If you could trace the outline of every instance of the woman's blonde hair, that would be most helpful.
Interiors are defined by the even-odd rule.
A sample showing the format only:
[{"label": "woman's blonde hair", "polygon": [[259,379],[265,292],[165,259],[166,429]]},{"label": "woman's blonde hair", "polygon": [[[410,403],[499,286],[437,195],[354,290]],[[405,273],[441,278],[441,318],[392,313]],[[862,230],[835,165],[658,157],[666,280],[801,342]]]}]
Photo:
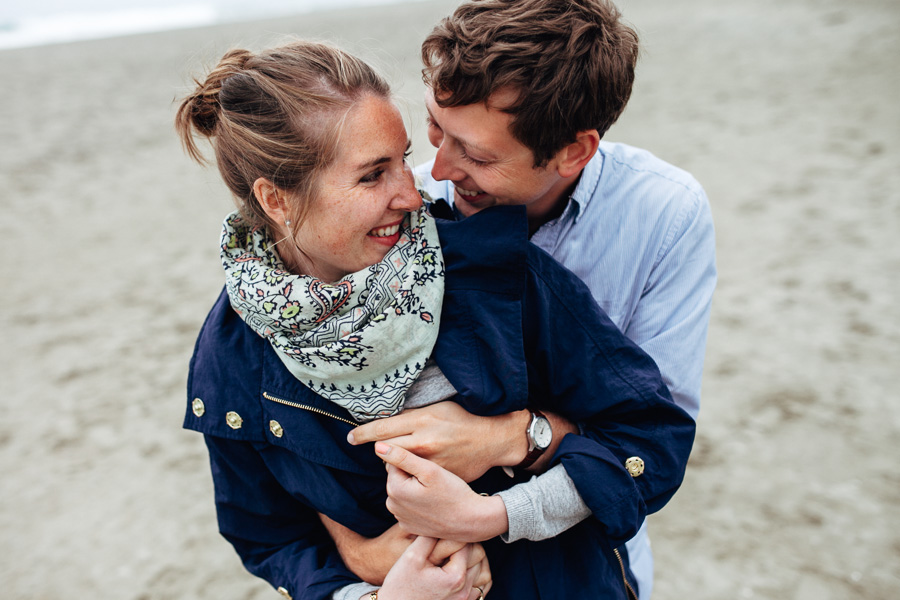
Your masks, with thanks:
[{"label": "woman's blonde hair", "polygon": [[296,199],[286,208],[291,219],[298,224],[316,193],[319,174],[332,163],[336,155],[339,127],[343,117],[362,96],[372,94],[388,99],[391,90],[384,79],[362,60],[328,44],[302,41],[255,53],[240,49],[229,50],[202,81],[195,79],[196,89],[183,100],[177,111],[175,126],[186,152],[201,164],[206,162],[197,144],[196,135],[207,138],[213,147],[219,171],[232,193],[243,216],[253,225],[273,225],[253,191],[254,181],[264,177]]}]

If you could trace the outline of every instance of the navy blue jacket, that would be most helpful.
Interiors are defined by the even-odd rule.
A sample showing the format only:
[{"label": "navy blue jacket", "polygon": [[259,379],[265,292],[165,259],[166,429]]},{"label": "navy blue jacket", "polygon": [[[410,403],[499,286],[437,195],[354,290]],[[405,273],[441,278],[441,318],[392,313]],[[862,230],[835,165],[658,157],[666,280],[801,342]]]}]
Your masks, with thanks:
[{"label": "navy blue jacket", "polygon": [[[485,542],[494,581],[491,599],[628,598],[624,577],[633,578],[614,550],[635,534],[647,513],[661,508],[680,485],[694,436],[694,421],[673,403],[654,361],[616,329],[580,280],[527,240],[527,224],[523,207],[497,207],[457,222],[438,220],[446,267],[444,307],[434,359],[459,393],[455,400],[474,414],[495,416],[531,406],[555,412],[580,424],[583,434],[565,436],[551,462],[563,464],[593,516],[558,536],[545,541]],[[353,447],[345,439],[354,422],[345,410],[312,393],[289,373],[268,343],[242,322],[223,291],[208,317],[196,343],[188,384],[188,407],[184,427],[204,433],[210,455],[220,532],[234,545],[248,570],[301,599],[326,600],[335,589],[359,580],[345,567],[315,513],[320,512],[366,537],[378,536],[395,522],[385,507],[385,469],[370,445]],[[526,473],[512,481],[497,468],[471,484],[476,492],[494,493],[528,478]],[[646,471],[634,479],[623,465],[632,456],[642,457]]]}]

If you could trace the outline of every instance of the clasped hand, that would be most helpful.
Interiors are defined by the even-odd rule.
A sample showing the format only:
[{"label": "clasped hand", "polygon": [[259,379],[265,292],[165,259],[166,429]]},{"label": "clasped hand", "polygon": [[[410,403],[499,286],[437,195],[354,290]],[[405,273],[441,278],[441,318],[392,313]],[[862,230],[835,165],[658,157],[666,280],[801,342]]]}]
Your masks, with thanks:
[{"label": "clasped hand", "polygon": [[482,496],[476,493],[459,477],[430,461],[417,456],[405,449],[378,441],[375,445],[375,452],[385,461],[388,474],[387,481],[387,508],[395,517],[403,530],[412,534],[462,542],[478,542],[490,539],[507,531],[508,522],[504,503],[499,496]]}]

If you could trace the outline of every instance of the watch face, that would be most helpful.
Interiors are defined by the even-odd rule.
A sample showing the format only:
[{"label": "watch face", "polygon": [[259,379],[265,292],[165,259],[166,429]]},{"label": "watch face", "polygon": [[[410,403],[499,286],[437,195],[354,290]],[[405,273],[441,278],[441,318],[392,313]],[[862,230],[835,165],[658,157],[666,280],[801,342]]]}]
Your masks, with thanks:
[{"label": "watch face", "polygon": [[535,443],[538,448],[545,449],[550,445],[552,438],[552,431],[549,421],[543,417],[537,417],[534,422],[533,429],[533,438]]}]

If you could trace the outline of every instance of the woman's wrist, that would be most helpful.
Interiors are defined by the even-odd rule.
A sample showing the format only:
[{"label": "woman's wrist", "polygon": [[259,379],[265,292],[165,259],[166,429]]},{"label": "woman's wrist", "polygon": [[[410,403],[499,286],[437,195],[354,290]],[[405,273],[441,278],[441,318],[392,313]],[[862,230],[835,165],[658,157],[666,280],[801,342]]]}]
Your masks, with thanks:
[{"label": "woman's wrist", "polygon": [[509,525],[508,517],[506,507],[502,498],[497,495],[484,497],[481,517],[476,522],[476,528],[472,536],[472,542],[479,542],[487,540],[503,535],[508,531]]}]

